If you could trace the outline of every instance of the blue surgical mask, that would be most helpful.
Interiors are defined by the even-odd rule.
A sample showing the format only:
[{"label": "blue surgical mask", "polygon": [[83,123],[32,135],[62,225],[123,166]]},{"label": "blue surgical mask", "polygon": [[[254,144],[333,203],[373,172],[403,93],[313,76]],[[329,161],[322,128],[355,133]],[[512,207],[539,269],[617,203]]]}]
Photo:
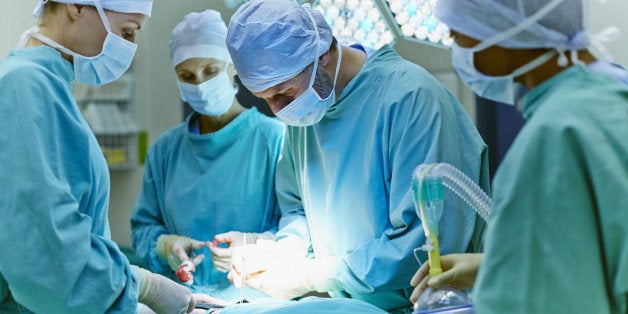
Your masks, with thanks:
[{"label": "blue surgical mask", "polygon": [[482,73],[477,70],[474,65],[474,53],[489,48],[481,43],[472,48],[465,48],[461,47],[454,42],[452,45],[452,61],[453,65],[463,82],[476,94],[481,97],[505,104],[514,105],[518,100],[525,93],[526,89],[524,85],[514,81],[515,78],[528,72],[536,68],[551,59],[557,52],[553,50],[549,51],[517,69],[510,74],[502,76],[489,76]]},{"label": "blue surgical mask", "polygon": [[76,78],[79,82],[90,85],[102,85],[114,81],[124,74],[130,66],[137,48],[136,44],[112,33],[109,23],[101,4],[99,0],[95,0],[95,5],[100,17],[103,22],[107,32],[107,36],[104,41],[101,53],[92,57],[87,57],[76,53],[64,47],[52,40],[39,33],[37,27],[33,27],[25,33],[25,36],[35,37],[44,43],[65,53],[73,56],[73,64]]},{"label": "blue surgical mask", "polygon": [[277,117],[288,125],[299,126],[309,126],[319,122],[335,101],[335,86],[341,63],[342,53],[341,45],[337,45],[338,57],[331,93],[325,98],[321,98],[313,87],[318,64],[318,56],[316,59],[313,67],[308,89],[302,94],[285,107],[275,114]]},{"label": "blue surgical mask", "polygon": [[452,45],[452,61],[454,67],[465,84],[470,87],[473,92],[482,97],[505,104],[515,105],[527,90],[525,86],[514,81],[515,78],[529,72],[545,63],[558,53],[556,50],[551,50],[531,61],[521,66],[508,75],[500,76],[489,76],[479,72],[474,65],[474,54],[497,44],[515,35],[525,29],[531,24],[539,20],[559,4],[563,0],[553,0],[540,10],[518,24],[504,31],[486,39],[471,48],[465,48],[461,47],[454,42]]},{"label": "blue surgical mask", "polygon": [[185,101],[198,113],[209,116],[219,116],[227,112],[233,103],[237,90],[230,80],[227,74],[227,65],[224,70],[213,78],[198,85],[190,84],[177,81],[181,97]]}]

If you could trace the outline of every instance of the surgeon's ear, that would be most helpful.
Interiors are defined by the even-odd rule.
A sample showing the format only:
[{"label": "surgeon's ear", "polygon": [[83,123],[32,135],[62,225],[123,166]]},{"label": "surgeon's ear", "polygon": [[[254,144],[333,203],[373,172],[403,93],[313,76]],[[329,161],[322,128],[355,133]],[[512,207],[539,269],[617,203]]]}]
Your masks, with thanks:
[{"label": "surgeon's ear", "polygon": [[329,50],[324,53],[324,54],[320,56],[318,61],[320,66],[325,67],[329,64],[331,57],[331,51]]},{"label": "surgeon's ear", "polygon": [[66,7],[66,11],[68,12],[68,16],[73,20],[75,20],[79,18],[85,14],[85,12],[86,6],[78,4],[73,4],[69,3],[65,5]]},{"label": "surgeon's ear", "polygon": [[226,70],[231,82],[233,86],[237,86],[236,80],[235,77],[237,74],[237,72],[233,64],[228,64]]},{"label": "surgeon's ear", "polygon": [[231,77],[232,77],[237,74],[237,70],[236,72],[234,65],[232,63],[228,63],[227,66],[227,70],[226,68],[227,74]]}]

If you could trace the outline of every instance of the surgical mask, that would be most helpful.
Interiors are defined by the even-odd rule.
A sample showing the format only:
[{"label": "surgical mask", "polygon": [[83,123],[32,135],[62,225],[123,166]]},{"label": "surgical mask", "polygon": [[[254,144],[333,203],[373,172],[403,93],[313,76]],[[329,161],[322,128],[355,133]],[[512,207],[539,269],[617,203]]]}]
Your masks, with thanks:
[{"label": "surgical mask", "polygon": [[[481,42],[473,48],[465,48],[461,47],[454,42],[452,45],[452,61],[453,65],[463,82],[478,96],[502,103],[513,105],[522,97],[526,90],[525,85],[515,82],[515,78],[528,72],[536,68],[551,59],[557,52],[553,50],[549,51],[526,64],[518,68],[510,74],[502,76],[489,76],[482,73],[477,70],[474,65],[474,54],[479,51],[485,49]],[[481,47],[480,49],[475,47]]]},{"label": "surgical mask", "polygon": [[285,107],[275,114],[277,117],[287,124],[295,126],[309,126],[319,122],[335,101],[335,86],[340,67],[342,55],[342,48],[337,44],[338,58],[331,93],[325,98],[321,98],[313,87],[318,65],[318,56],[316,59],[313,67],[308,89],[302,94]]},{"label": "surgical mask", "polygon": [[[454,67],[465,84],[469,86],[473,92],[482,97],[495,101],[512,105],[516,104],[519,98],[522,97],[526,90],[525,86],[514,81],[515,78],[529,72],[548,61],[559,52],[555,50],[551,50],[531,61],[514,70],[511,74],[502,76],[489,76],[481,73],[474,67],[474,54],[513,36],[541,19],[564,1],[562,0],[552,0],[542,8],[518,24],[477,44],[472,48],[465,48],[461,47],[454,42],[452,45],[452,62]],[[566,66],[567,62],[563,52],[560,52],[559,65]],[[572,50],[572,58],[575,63],[577,60],[577,53],[574,55]]]},{"label": "surgical mask", "polygon": [[219,116],[228,111],[232,104],[238,89],[232,84],[227,74],[227,65],[224,70],[215,77],[198,85],[190,84],[177,81],[181,97],[187,103],[198,113],[209,116]]},{"label": "surgical mask", "polygon": [[124,74],[130,66],[137,48],[136,44],[112,33],[109,23],[101,4],[99,0],[94,0],[96,8],[107,32],[107,36],[104,41],[101,53],[92,57],[87,57],[76,53],[64,47],[52,40],[39,33],[37,27],[33,27],[23,35],[33,37],[41,41],[47,45],[57,49],[64,53],[73,56],[73,64],[76,78],[79,82],[90,85],[102,85],[114,81]]}]

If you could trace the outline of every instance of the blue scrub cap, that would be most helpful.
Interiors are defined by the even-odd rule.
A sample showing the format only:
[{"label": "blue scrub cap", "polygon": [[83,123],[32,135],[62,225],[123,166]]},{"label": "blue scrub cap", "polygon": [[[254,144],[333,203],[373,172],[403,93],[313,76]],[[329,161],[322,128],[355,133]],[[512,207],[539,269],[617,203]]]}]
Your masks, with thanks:
[{"label": "blue scrub cap", "polygon": [[[152,8],[153,0],[100,0],[103,8],[109,10],[122,13],[140,13],[150,18]],[[95,0],[52,0],[50,1],[56,2],[88,5],[95,6]],[[48,0],[39,0],[33,13],[34,17],[39,17],[43,11],[44,4],[50,0]]]},{"label": "blue scrub cap", "polygon": [[232,62],[226,47],[227,28],[219,12],[212,10],[206,10],[202,12],[194,12],[187,14],[184,18],[174,29],[169,43],[170,53],[174,66],[190,58],[212,58],[228,62]]},{"label": "blue scrub cap", "polygon": [[322,54],[329,50],[333,38],[331,28],[320,13],[306,5],[299,5],[295,0],[252,0],[242,5],[231,18],[227,34],[227,47],[231,56],[238,75],[244,85],[254,93],[259,92],[283,82],[295,76]]},{"label": "blue scrub cap", "polygon": [[521,27],[520,31],[493,43],[498,46],[517,49],[548,48],[555,48],[560,51],[571,50],[580,50],[588,47],[590,43],[585,31],[585,14],[583,0],[439,0],[436,5],[435,12],[436,16],[451,29],[481,41],[493,38],[517,26]]}]

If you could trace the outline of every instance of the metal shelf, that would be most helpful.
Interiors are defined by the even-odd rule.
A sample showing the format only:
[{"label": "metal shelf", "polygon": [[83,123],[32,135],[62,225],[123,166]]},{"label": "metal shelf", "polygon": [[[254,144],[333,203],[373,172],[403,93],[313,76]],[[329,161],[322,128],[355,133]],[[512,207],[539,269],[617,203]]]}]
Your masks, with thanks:
[{"label": "metal shelf", "polygon": [[140,164],[139,157],[139,137],[140,132],[137,121],[135,94],[135,78],[132,72],[127,72],[119,80],[100,86],[91,86],[78,83],[74,83],[74,93],[82,113],[94,133],[108,164],[110,170],[128,170],[136,168]]}]

